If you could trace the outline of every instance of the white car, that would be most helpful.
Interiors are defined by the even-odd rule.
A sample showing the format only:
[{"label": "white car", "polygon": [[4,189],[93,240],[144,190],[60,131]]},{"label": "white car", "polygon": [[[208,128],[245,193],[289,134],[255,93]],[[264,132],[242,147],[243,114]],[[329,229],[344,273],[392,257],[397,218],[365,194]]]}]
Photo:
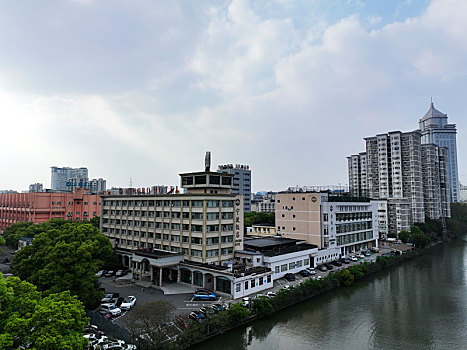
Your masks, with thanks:
[{"label": "white car", "polygon": [[244,297],[242,300],[242,302],[243,306],[248,307],[249,303],[250,305],[251,298],[249,297]]},{"label": "white car", "polygon": [[361,258],[362,259],[366,257],[364,255],[360,253],[361,254],[357,254],[357,258]]},{"label": "white car", "polygon": [[349,259],[352,261],[356,262],[357,261],[358,261],[357,257],[353,256],[352,255]]},{"label": "white car", "polygon": [[311,275],[315,275],[316,273],[315,269],[313,268],[307,268],[307,269],[310,273]]},{"label": "white car", "polygon": [[267,292],[266,296],[269,298],[272,298],[276,296],[276,293],[274,292]]},{"label": "white car", "polygon": [[115,306],[116,305],[102,304],[99,309],[100,312],[103,313],[110,313],[113,317],[122,315],[121,314],[121,309]]},{"label": "white car", "polygon": [[122,304],[120,306],[121,309],[124,310],[129,310],[134,306],[136,301],[136,297],[132,296],[127,296],[129,297],[126,297]]}]

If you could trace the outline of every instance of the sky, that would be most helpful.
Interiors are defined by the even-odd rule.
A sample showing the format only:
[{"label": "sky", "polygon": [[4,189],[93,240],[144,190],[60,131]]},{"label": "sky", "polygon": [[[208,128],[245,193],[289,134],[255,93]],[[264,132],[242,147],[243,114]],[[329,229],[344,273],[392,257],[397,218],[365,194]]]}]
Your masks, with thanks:
[{"label": "sky", "polygon": [[364,151],[364,137],[396,130],[410,131],[418,128],[418,121],[429,109],[431,96],[437,109],[448,114],[449,122],[458,126],[457,143],[460,181],[467,184],[467,100],[466,96],[467,66],[467,1],[463,0],[268,0],[157,1],[100,0],[18,1],[0,0],[0,158],[2,162],[0,189],[26,190],[31,183],[40,182],[50,189],[50,166],[88,167],[90,178],[106,178],[108,186],[127,187],[131,177],[134,188],[158,185],[179,185],[179,173],[204,170],[204,153],[211,150],[213,169],[219,164],[248,164],[252,171],[252,191],[283,190],[290,186],[341,185],[348,183],[347,156]]}]

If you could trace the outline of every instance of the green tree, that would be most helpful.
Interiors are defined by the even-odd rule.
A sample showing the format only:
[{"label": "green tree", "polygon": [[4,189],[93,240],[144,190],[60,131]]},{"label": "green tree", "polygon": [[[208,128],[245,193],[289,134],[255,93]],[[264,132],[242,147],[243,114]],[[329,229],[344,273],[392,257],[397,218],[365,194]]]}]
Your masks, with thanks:
[{"label": "green tree", "polygon": [[399,239],[404,243],[406,243],[410,241],[411,239],[411,232],[403,230],[404,231],[400,231],[398,237],[399,235]]},{"label": "green tree", "polygon": [[274,308],[269,298],[265,296],[261,296],[254,298],[252,301],[252,312],[262,318],[265,318],[269,316],[274,312]]},{"label": "green tree", "polygon": [[7,245],[13,248],[17,248],[18,244],[18,240],[23,236],[30,236],[32,232],[29,228],[35,225],[31,222],[20,222],[12,224],[3,231],[3,236],[5,240]]},{"label": "green tree", "polygon": [[34,284],[46,294],[56,293],[68,290],[75,295],[87,306],[92,306],[98,303],[102,293],[96,290],[95,285],[97,278],[95,274],[101,267],[109,261],[113,260],[115,255],[109,239],[91,224],[83,222],[66,222],[64,225],[54,227],[52,224],[47,231],[37,234],[32,244],[21,249],[15,256],[13,263],[13,273],[22,279]]},{"label": "green tree", "polygon": [[92,218],[89,220],[89,224],[90,223],[98,229],[100,229],[100,218],[101,217],[97,216]]},{"label": "green tree", "polygon": [[246,227],[251,226],[254,224],[270,224],[275,225],[275,217],[274,213],[252,212],[248,212],[244,214],[244,226]]},{"label": "green tree", "polygon": [[244,320],[250,316],[250,313],[246,307],[245,307],[240,303],[236,303],[232,305],[228,311],[229,314],[232,320],[237,323],[243,322]]},{"label": "green tree", "polygon": [[88,342],[83,336],[83,332],[88,320],[85,316],[85,311],[83,305],[75,296],[71,296],[68,291],[49,295],[45,297],[31,284],[16,277],[9,277],[6,281],[0,273],[0,349],[17,349],[83,349]]},{"label": "green tree", "polygon": [[415,233],[417,234],[413,234],[411,239],[413,243],[416,247],[421,248],[425,247],[429,242],[430,240],[427,236],[426,234],[422,233]]},{"label": "green tree", "polygon": [[340,278],[342,282],[345,286],[351,286],[354,280],[354,275],[347,269],[343,269],[340,273]]}]

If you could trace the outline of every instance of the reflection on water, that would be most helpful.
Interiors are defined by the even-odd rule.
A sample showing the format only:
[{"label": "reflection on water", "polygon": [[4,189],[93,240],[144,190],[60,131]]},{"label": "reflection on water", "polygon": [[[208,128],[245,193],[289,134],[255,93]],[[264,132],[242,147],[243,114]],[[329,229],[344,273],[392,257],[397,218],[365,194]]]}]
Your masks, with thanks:
[{"label": "reflection on water", "polygon": [[250,326],[236,330],[200,345],[196,349],[220,349],[224,350],[237,349],[259,350],[282,349],[454,349],[467,349],[467,235],[439,246],[426,255],[392,268],[366,280],[355,283],[352,287],[339,289],[282,311],[265,320],[259,321]]}]

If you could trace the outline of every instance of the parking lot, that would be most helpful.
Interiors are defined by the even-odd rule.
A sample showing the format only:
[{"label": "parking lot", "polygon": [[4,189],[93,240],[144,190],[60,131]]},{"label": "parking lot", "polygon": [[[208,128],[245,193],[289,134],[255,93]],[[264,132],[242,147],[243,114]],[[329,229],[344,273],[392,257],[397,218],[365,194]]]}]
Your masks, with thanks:
[{"label": "parking lot", "polygon": [[[119,295],[124,297],[132,295],[136,297],[136,305],[158,300],[167,300],[173,303],[176,307],[175,314],[186,314],[199,309],[201,307],[221,302],[222,303],[229,300],[224,297],[220,296],[217,301],[196,301],[192,300],[194,290],[198,287],[194,286],[192,291],[186,294],[186,286],[181,286],[182,293],[176,294],[165,294],[162,290],[150,287],[143,287],[129,280],[125,283],[117,282],[115,277],[101,277],[99,280],[101,288],[104,288],[106,293],[119,293]],[[173,289],[177,288],[176,284],[174,284]]]}]

